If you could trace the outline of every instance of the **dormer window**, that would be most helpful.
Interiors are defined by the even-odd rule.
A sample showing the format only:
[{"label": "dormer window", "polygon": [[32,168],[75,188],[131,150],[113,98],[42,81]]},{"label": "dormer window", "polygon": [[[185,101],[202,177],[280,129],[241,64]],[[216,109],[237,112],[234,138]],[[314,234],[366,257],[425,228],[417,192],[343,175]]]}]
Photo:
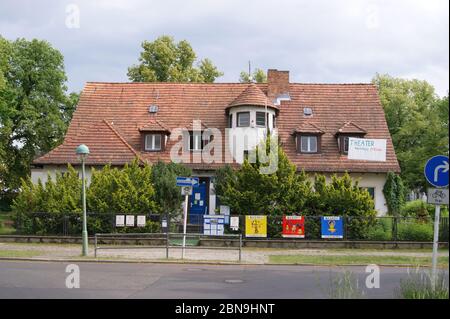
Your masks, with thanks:
[{"label": "dormer window", "polygon": [[317,153],[318,151],[318,136],[316,135],[300,135],[300,145],[299,150],[300,148],[301,153]]},{"label": "dormer window", "polygon": [[170,135],[170,129],[164,125],[161,121],[153,119],[145,125],[139,128],[141,136],[141,151],[153,152],[164,151],[167,136]]},{"label": "dormer window", "polygon": [[348,155],[349,143],[349,138],[351,137],[358,138],[362,138],[366,135],[366,131],[364,129],[352,122],[347,122],[337,131],[335,135],[337,139],[339,151],[341,154]]},{"label": "dormer window", "polygon": [[305,123],[293,131],[292,135],[295,137],[297,153],[306,154],[316,154],[321,152],[321,137],[325,132],[319,128],[316,124],[312,123]]},{"label": "dormer window", "polygon": [[237,126],[240,127],[249,127],[250,125],[250,112],[238,112],[237,115]]},{"label": "dormer window", "polygon": [[160,151],[162,148],[162,135],[160,134],[146,134],[145,137],[145,151]]}]

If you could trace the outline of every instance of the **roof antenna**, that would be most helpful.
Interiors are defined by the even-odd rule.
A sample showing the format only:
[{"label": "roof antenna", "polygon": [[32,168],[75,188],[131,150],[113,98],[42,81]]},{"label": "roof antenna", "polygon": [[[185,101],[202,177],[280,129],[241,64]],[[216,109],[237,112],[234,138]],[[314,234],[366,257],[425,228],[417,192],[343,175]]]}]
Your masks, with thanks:
[{"label": "roof antenna", "polygon": [[251,82],[252,84],[253,80],[251,73],[251,62],[249,59],[248,64],[248,76],[249,74],[248,80],[250,84]]}]

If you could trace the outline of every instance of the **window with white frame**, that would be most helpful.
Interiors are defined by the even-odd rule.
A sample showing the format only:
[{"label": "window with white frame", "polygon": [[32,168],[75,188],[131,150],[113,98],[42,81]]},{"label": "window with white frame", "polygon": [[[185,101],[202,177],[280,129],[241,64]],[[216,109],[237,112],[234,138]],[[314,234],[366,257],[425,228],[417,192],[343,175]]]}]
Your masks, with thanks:
[{"label": "window with white frame", "polygon": [[189,150],[194,151],[201,151],[203,148],[202,133],[200,132],[190,132],[189,146]]},{"label": "window with white frame", "polygon": [[318,141],[317,136],[312,135],[310,136],[306,135],[302,135],[301,137],[300,135],[300,152],[303,153],[317,153],[318,151]]},{"label": "window with white frame", "polygon": [[162,138],[161,134],[147,134],[145,137],[145,150],[148,151],[160,151],[162,147]]}]

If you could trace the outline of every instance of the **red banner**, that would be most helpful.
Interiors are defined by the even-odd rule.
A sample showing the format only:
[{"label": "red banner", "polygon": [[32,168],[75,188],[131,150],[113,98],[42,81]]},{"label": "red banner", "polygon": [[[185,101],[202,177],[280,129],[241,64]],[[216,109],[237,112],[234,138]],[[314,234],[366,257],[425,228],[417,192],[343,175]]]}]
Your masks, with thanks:
[{"label": "red banner", "polygon": [[302,216],[283,216],[282,227],[283,227],[282,232],[282,237],[289,238],[304,238],[305,236],[305,232],[304,217]]}]

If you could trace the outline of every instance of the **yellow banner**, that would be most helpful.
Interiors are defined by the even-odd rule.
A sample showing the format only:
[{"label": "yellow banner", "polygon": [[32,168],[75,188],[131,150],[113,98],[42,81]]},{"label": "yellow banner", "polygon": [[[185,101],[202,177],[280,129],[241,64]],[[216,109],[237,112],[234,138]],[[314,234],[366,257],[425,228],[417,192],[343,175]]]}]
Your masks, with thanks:
[{"label": "yellow banner", "polygon": [[267,237],[267,216],[262,216],[248,215],[246,216],[245,229],[245,236],[248,237],[263,237],[263,238]]}]

